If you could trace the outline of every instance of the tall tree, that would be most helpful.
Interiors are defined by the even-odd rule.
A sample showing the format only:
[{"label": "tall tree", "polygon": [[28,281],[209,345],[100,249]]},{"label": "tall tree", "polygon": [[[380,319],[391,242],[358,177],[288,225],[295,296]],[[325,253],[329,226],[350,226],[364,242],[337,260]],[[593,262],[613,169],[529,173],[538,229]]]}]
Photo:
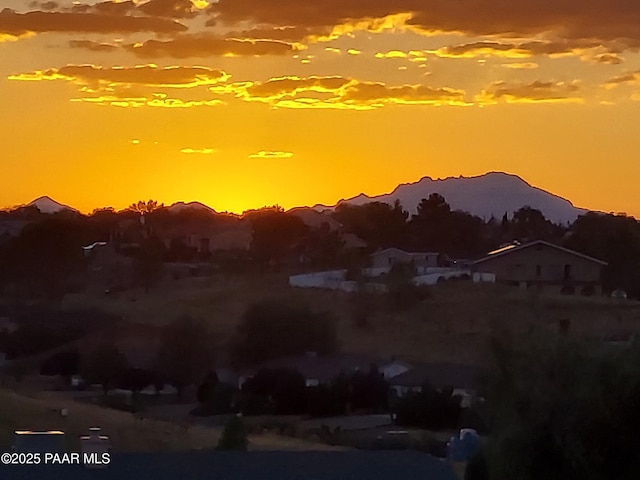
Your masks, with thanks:
[{"label": "tall tree", "polygon": [[158,204],[158,202],[150,199],[151,200],[145,201],[141,200],[135,203],[131,204],[128,208],[129,211],[135,212],[141,215],[145,215],[153,212],[164,207],[164,204]]},{"label": "tall tree", "polygon": [[128,363],[126,358],[115,346],[109,345],[103,345],[86,355],[82,360],[81,365],[81,375],[88,383],[97,383],[101,384],[105,397],[109,390],[114,386],[119,375],[128,368]]},{"label": "tall tree", "polygon": [[622,215],[603,214],[591,212],[579,217],[570,228],[565,244],[569,248],[608,262],[603,274],[603,290],[610,292],[616,289],[624,289],[631,297],[640,298],[640,224],[635,218]]},{"label": "tall tree", "polygon": [[406,243],[406,232],[408,213],[402,206],[398,200],[392,205],[381,202],[371,202],[361,205],[352,205],[345,203],[338,205],[333,215],[335,219],[343,225],[346,230],[353,233],[362,239],[374,249],[393,247],[403,247]]},{"label": "tall tree", "polygon": [[526,480],[633,479],[640,474],[636,425],[640,422],[638,403],[640,396],[640,344],[615,353],[598,346],[540,330],[532,330],[524,336],[500,335],[492,339],[492,359],[485,389],[486,404],[489,408],[490,436],[486,456],[491,480],[521,479]]},{"label": "tall tree", "polygon": [[326,313],[314,311],[305,305],[291,305],[270,300],[251,305],[243,315],[234,341],[233,354],[238,363],[253,364],[283,356],[313,351],[320,353],[329,353],[337,350],[337,336],[334,318]]},{"label": "tall tree", "polygon": [[178,396],[181,397],[184,388],[198,383],[205,373],[209,371],[212,366],[215,357],[214,352],[214,339],[207,326],[201,321],[188,316],[178,318],[164,328],[161,346],[158,354],[157,363],[158,370],[165,380],[172,384],[178,391]]},{"label": "tall tree", "polygon": [[411,242],[414,249],[425,251],[433,251],[459,257],[473,256],[486,250],[487,245],[485,232],[486,227],[483,221],[479,218],[462,211],[452,211],[449,205],[443,196],[437,193],[433,193],[426,199],[422,199],[417,208],[417,214],[412,217],[410,224]]},{"label": "tall tree", "polygon": [[250,215],[253,233],[251,245],[251,251],[257,261],[264,265],[277,268],[288,254],[301,253],[303,240],[308,231],[308,227],[301,218],[276,209],[268,209],[263,212],[257,212]]}]

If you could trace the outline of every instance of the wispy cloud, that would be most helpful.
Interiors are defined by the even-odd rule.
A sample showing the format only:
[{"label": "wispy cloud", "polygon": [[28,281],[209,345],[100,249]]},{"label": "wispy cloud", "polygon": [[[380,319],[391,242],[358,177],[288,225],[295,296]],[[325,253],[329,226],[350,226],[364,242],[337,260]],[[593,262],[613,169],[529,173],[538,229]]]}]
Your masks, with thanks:
[{"label": "wispy cloud", "polygon": [[294,154],[292,152],[280,151],[269,151],[261,150],[261,151],[249,155],[249,158],[256,159],[285,159],[293,157]]},{"label": "wispy cloud", "polygon": [[209,148],[184,148],[180,150],[180,152],[186,154],[204,154],[208,155],[216,153],[218,151],[217,149]]},{"label": "wispy cloud", "polygon": [[504,101],[506,103],[583,103],[584,99],[579,95],[580,85],[576,82],[564,82],[538,81],[540,80],[529,83],[509,84],[505,82],[496,82],[491,85],[480,94],[476,96],[476,102],[481,105],[494,104]]}]

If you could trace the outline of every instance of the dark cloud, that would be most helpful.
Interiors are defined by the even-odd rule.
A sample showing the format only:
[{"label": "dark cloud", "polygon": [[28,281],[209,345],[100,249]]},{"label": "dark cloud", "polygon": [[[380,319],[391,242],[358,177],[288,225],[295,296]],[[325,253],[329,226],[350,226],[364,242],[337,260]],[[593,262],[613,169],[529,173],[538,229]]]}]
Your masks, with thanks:
[{"label": "dark cloud", "polygon": [[70,10],[79,13],[100,13],[112,15],[127,15],[131,14],[180,19],[187,19],[195,17],[201,10],[197,8],[191,0],[152,0],[142,3],[135,3],[131,0],[119,1],[107,0],[94,4],[74,4]]},{"label": "dark cloud", "polygon": [[119,2],[106,1],[98,3],[92,6],[86,5],[77,5],[73,7],[82,10],[111,15],[126,15],[136,9],[136,5],[130,0],[127,1]]},{"label": "dark cloud", "polygon": [[105,33],[132,33],[139,32],[174,33],[185,31],[187,27],[173,20],[162,18],[107,15],[92,13],[52,12],[34,11],[22,14],[9,9],[0,10],[0,35],[4,34],[17,36],[29,33],[60,32]]},{"label": "dark cloud", "polygon": [[58,2],[54,1],[33,1],[29,3],[29,7],[34,9],[38,8],[44,10],[54,10],[58,8],[59,6]]},{"label": "dark cloud", "polygon": [[99,52],[111,52],[117,50],[119,47],[116,45],[105,43],[96,42],[88,40],[71,40],[68,45],[72,48],[80,48],[94,51]]},{"label": "dark cloud", "polygon": [[508,84],[505,82],[496,82],[477,96],[476,101],[481,104],[486,104],[497,103],[502,100],[508,103],[567,103],[582,102],[583,100],[579,95],[579,85],[575,82],[563,82],[541,81],[538,80],[527,84]]},{"label": "dark cloud", "polygon": [[369,110],[393,104],[400,105],[466,105],[463,90],[444,87],[434,88],[422,85],[410,85],[390,86],[383,83],[365,82],[338,76],[312,76],[304,78],[292,76],[271,79],[265,82],[255,82],[228,84],[211,87],[212,92],[220,94],[231,94],[245,101],[256,101],[269,104],[274,107],[304,109],[308,108]]},{"label": "dark cloud", "polygon": [[541,55],[551,56],[558,55],[571,55],[589,49],[598,48],[602,46],[601,42],[597,42],[590,40],[576,40],[572,41],[535,41],[514,43],[489,41],[483,41],[444,47],[433,52],[440,57],[457,57],[498,56],[509,58],[517,58]]},{"label": "dark cloud", "polygon": [[216,18],[229,24],[247,21],[260,25],[291,26],[299,28],[302,33],[309,29],[314,31],[327,29],[339,25],[350,24],[402,14],[408,14],[406,24],[416,29],[427,31],[461,32],[470,35],[528,36],[544,33],[550,33],[559,38],[604,41],[618,40],[629,46],[640,45],[640,2],[625,0],[412,0],[318,0],[310,3],[297,0],[280,0],[276,6],[263,0],[221,0],[210,5],[209,11]]},{"label": "dark cloud", "polygon": [[621,84],[637,84],[640,80],[640,70],[636,70],[638,71],[627,72],[620,75],[612,78],[606,81],[604,85],[610,87],[614,87]]},{"label": "dark cloud", "polygon": [[593,63],[610,64],[614,65],[617,64],[621,64],[624,60],[622,57],[615,53],[606,53],[595,55],[592,59]]},{"label": "dark cloud", "polygon": [[139,10],[148,15],[183,19],[192,18],[198,14],[198,11],[190,0],[151,0],[138,6]]},{"label": "dark cloud", "polygon": [[285,42],[273,40],[245,40],[229,38],[223,38],[215,35],[205,34],[195,34],[191,35],[182,35],[166,41],[152,39],[140,44],[128,45],[124,47],[141,58],[169,57],[176,58],[203,57],[220,55],[239,56],[250,56],[281,55],[293,52],[297,47]]},{"label": "dark cloud", "polygon": [[9,76],[10,80],[40,81],[45,80],[60,80],[69,81],[77,84],[90,86],[96,89],[103,89],[107,87],[140,85],[147,86],[156,86],[170,88],[191,88],[201,86],[207,86],[226,81],[230,77],[225,72],[204,67],[186,67],[176,66],[160,68],[154,65],[142,65],[131,67],[105,67],[90,65],[67,65],[58,69],[56,68]]}]

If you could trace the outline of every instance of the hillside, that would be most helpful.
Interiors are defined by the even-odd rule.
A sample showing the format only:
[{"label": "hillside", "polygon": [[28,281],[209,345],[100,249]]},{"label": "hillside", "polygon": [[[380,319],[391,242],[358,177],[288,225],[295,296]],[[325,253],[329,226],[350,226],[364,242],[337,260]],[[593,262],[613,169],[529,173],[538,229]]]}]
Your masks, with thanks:
[{"label": "hillside", "polygon": [[523,330],[534,322],[556,328],[559,320],[569,319],[572,333],[593,337],[624,336],[640,330],[640,303],[629,301],[622,304],[605,297],[591,298],[564,296],[543,296],[538,298],[517,288],[488,284],[480,285],[467,282],[453,282],[431,287],[431,298],[405,311],[390,311],[383,296],[371,299],[373,311],[368,328],[356,328],[353,321],[354,297],[346,293],[312,289],[295,289],[288,286],[285,275],[270,274],[262,276],[218,276],[207,278],[194,278],[168,282],[146,294],[135,289],[114,298],[98,295],[79,294],[66,297],[62,305],[71,308],[96,307],[138,323],[162,325],[183,314],[189,314],[207,320],[219,340],[218,348],[223,349],[235,331],[241,316],[249,305],[265,298],[275,298],[287,302],[306,302],[319,310],[329,310],[337,319],[342,350],[380,355],[393,355],[412,360],[474,363],[483,362],[488,335],[495,327],[501,325]]},{"label": "hillside", "polygon": [[[30,429],[39,430],[61,430],[65,432],[70,451],[79,451],[79,436],[88,433],[89,427],[100,426],[105,434],[109,435],[113,449],[118,452],[158,452],[211,449],[215,448],[220,437],[222,429],[218,428],[149,419],[138,420],[132,414],[77,402],[57,392],[21,393],[0,389],[0,450],[4,447],[11,445],[14,431]],[[249,436],[250,450],[330,450],[335,448],[294,438],[265,433]],[[63,407],[69,410],[68,417],[62,417],[59,412]]]}]

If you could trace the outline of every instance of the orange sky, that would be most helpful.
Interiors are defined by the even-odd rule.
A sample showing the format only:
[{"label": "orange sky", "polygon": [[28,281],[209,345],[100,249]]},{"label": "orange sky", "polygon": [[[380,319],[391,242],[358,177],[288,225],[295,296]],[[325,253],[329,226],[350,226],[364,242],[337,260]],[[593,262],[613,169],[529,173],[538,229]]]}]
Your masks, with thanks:
[{"label": "orange sky", "polygon": [[621,0],[457,0],[329,0],[307,1],[223,0],[163,0],[111,2],[3,0],[0,15],[0,158],[3,182],[0,205],[16,205],[45,194],[87,212],[101,206],[123,207],[139,199],[153,198],[165,203],[198,200],[218,210],[240,211],[277,203],[285,207],[329,203],[361,193],[380,194],[424,176],[439,177],[480,174],[494,170],[516,173],[535,185],[570,199],[576,206],[640,215],[640,198],[637,194],[640,97],[640,6]]}]

